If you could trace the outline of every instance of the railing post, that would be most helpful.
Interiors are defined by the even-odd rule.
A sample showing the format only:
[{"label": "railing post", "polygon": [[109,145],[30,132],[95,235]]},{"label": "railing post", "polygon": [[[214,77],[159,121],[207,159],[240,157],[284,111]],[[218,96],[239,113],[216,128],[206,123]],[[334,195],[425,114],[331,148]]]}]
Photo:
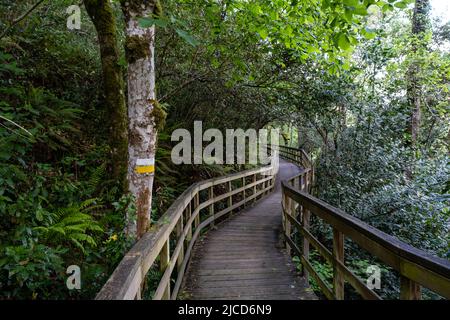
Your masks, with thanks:
[{"label": "railing post", "polygon": [[[244,208],[246,207],[246,189],[244,189],[243,192]],[[242,179],[242,187],[245,188],[246,184],[246,180],[244,176]]]},{"label": "railing post", "polygon": [[421,292],[420,285],[413,281],[403,276],[401,276],[400,295],[400,299],[403,300],[420,300],[421,298]]},{"label": "railing post", "polygon": [[299,176],[295,178],[294,181],[294,188],[298,190],[299,189],[301,188],[299,188],[300,182],[300,176]]},{"label": "railing post", "polygon": [[[191,217],[191,206],[192,202],[191,200],[186,208],[186,221],[189,221]],[[187,226],[188,228],[187,241],[190,241],[192,238],[192,225],[191,223]]]},{"label": "railing post", "polygon": [[[292,217],[292,210],[291,212],[293,200],[288,196],[286,196],[286,204],[285,211],[286,209],[286,214]],[[285,233],[287,237],[291,239],[291,231],[292,231],[290,219],[289,221],[288,217],[285,221]],[[286,244],[286,250],[288,255],[291,255],[291,248],[287,242]]]},{"label": "railing post", "polygon": [[[214,196],[213,186],[210,186],[208,190],[208,199],[211,200],[215,197]],[[214,202],[209,205],[209,216],[212,217],[214,216]],[[211,223],[211,227],[214,227],[214,218],[213,221]]]},{"label": "railing post", "polygon": [[[165,243],[161,251],[160,256],[160,270],[163,274],[170,262],[170,239],[168,239]],[[169,280],[163,294],[162,299],[165,300],[169,300],[170,298],[170,280]]]},{"label": "railing post", "polygon": [[[177,242],[178,242],[183,232],[184,228],[183,217],[181,216],[176,226],[176,230]],[[177,259],[177,269],[179,273],[184,260],[184,244],[181,248],[179,255]]]},{"label": "railing post", "polygon": [[[303,207],[302,222],[304,229],[309,231],[310,221],[310,212],[307,208]],[[304,259],[309,261],[309,240],[305,237],[303,237],[303,255]],[[309,273],[303,265],[302,273],[305,279],[305,285],[309,287]]]},{"label": "railing post", "polygon": [[[227,204],[228,202],[228,207],[231,207],[233,205],[233,201],[232,196],[231,194],[228,198]],[[232,190],[232,185],[231,181],[228,181],[227,186],[228,192],[231,192]],[[232,213],[232,211],[229,212]]]},{"label": "railing post", "polygon": [[309,189],[308,190],[309,186],[309,172],[308,170],[305,174],[305,183],[304,192],[309,193],[308,191]]},{"label": "railing post", "polygon": [[272,186],[271,190],[274,191],[275,189],[276,178],[276,174],[274,168],[272,168],[271,173],[272,177],[271,182]]},{"label": "railing post", "polygon": [[[194,197],[194,206],[193,208],[195,212],[198,207],[199,207],[199,194],[197,191]],[[197,212],[197,214],[194,220],[194,226],[196,230],[197,228],[200,223],[200,212]]]},{"label": "railing post", "polygon": [[[283,233],[285,236],[290,238],[290,222],[288,218],[285,216],[289,214],[289,198],[286,193],[282,192],[282,203],[283,201],[282,208],[283,210],[282,219]],[[291,249],[288,242],[286,240],[285,245],[286,243],[286,250],[289,255],[290,253]]]},{"label": "railing post", "polygon": [[339,270],[337,266],[337,261],[344,263],[344,234],[338,230],[333,227],[333,256],[336,261],[333,261],[333,286],[335,298],[338,300],[344,300],[344,277]]},{"label": "railing post", "polygon": [[[258,185],[254,184],[253,189],[253,195],[256,195],[257,193],[257,186]],[[252,182],[255,183],[256,183],[257,179],[257,174],[254,174],[253,177]],[[253,203],[255,203],[257,201],[257,197],[255,196]]]}]

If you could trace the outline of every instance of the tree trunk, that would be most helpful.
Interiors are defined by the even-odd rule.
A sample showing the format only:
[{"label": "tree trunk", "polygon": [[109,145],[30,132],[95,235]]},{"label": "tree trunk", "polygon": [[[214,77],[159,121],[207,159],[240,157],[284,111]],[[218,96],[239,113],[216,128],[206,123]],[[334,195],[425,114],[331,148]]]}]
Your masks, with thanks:
[{"label": "tree trunk", "polygon": [[420,133],[421,115],[421,92],[422,88],[420,78],[420,71],[421,71],[419,59],[420,53],[422,50],[426,50],[427,45],[425,41],[425,34],[428,28],[428,14],[430,5],[429,0],[416,0],[412,22],[412,58],[413,60],[408,70],[408,83],[407,94],[408,104],[411,110],[410,124],[409,125],[410,143],[413,148],[416,148]]},{"label": "tree trunk", "polygon": [[[430,6],[429,0],[416,0],[412,21],[412,38],[411,57],[412,61],[407,72],[407,99],[411,114],[408,127],[409,140],[407,144],[412,148],[413,154],[413,163],[416,157],[420,135],[420,130],[422,114],[421,107],[421,95],[422,87],[420,78],[421,64],[419,60],[422,53],[427,47],[425,39],[426,32],[428,28],[428,14]],[[406,169],[406,177],[411,180],[413,173],[413,165]]]},{"label": "tree trunk", "polygon": [[141,17],[152,16],[157,7],[157,1],[141,0],[122,0],[121,2],[126,24],[126,42],[125,46],[128,65],[128,112],[129,124],[128,171],[129,189],[136,201],[137,217],[137,222],[129,220],[128,232],[136,235],[138,239],[146,232],[151,220],[152,192],[154,173],[154,162],[156,147],[157,129],[161,122],[164,113],[156,102],[155,83],[155,64],[154,55],[155,27],[143,28],[139,26],[137,19]]},{"label": "tree trunk", "polygon": [[119,182],[124,191],[128,188],[126,179],[127,165],[128,132],[127,123],[127,115],[122,68],[119,64],[119,53],[116,29],[116,23],[112,7],[109,0],[85,0],[84,3],[87,11],[95,27],[97,32],[102,64],[104,98],[109,118],[108,120],[111,155],[111,165],[112,177]]}]

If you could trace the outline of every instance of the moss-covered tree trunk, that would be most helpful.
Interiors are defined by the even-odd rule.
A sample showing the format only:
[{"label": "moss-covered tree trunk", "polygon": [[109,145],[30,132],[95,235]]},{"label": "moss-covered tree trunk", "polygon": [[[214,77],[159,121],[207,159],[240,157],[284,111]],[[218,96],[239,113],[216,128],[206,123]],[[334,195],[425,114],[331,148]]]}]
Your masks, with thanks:
[{"label": "moss-covered tree trunk", "polygon": [[[408,128],[408,133],[409,139],[408,144],[412,147],[413,153],[413,160],[415,159],[417,151],[419,139],[422,114],[421,106],[422,86],[420,76],[421,78],[421,59],[425,50],[427,50],[426,34],[429,24],[428,15],[430,7],[430,0],[416,0],[412,21],[412,33],[411,56],[410,55],[411,63],[408,69],[407,78],[407,99],[410,112],[410,118]],[[412,167],[407,169],[406,176],[411,179],[412,176]]]},{"label": "moss-covered tree trunk", "polygon": [[113,178],[119,181],[125,191],[127,187],[126,172],[127,174],[127,160],[128,138],[127,114],[123,76],[122,68],[119,64],[120,52],[119,54],[116,24],[113,9],[109,0],[85,0],[84,3],[87,11],[91,19],[95,26],[97,32],[100,50],[103,76],[104,98],[109,118],[108,121],[111,152],[111,169]]},{"label": "moss-covered tree trunk", "polygon": [[156,8],[156,1],[144,0],[122,0],[121,2],[126,24],[126,42],[125,46],[128,65],[128,107],[129,129],[129,153],[128,170],[129,190],[136,198],[137,222],[129,221],[129,233],[134,234],[139,238],[146,232],[151,220],[152,192],[154,173],[154,161],[156,150],[157,127],[159,118],[155,116],[159,108],[156,102],[155,85],[155,62],[154,57],[155,27],[142,28],[137,21],[139,17],[152,16]]},{"label": "moss-covered tree trunk", "polygon": [[421,65],[420,61],[419,61],[423,52],[427,47],[426,39],[425,38],[428,27],[428,14],[430,6],[429,0],[416,0],[412,22],[412,37],[411,64],[408,70],[408,80],[407,97],[411,112],[409,131],[411,138],[411,144],[415,146],[419,138],[421,118],[421,95],[422,87],[420,79]]}]

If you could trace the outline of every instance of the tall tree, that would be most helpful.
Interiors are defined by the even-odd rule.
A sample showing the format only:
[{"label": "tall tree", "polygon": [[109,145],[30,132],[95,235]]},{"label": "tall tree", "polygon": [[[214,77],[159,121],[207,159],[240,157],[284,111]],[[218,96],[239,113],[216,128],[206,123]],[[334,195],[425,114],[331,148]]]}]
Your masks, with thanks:
[{"label": "tall tree", "polygon": [[117,36],[116,23],[112,6],[109,0],[85,0],[84,3],[87,11],[96,29],[100,48],[103,78],[104,97],[109,117],[109,132],[111,152],[111,165],[113,178],[120,182],[123,189],[127,188],[126,178],[127,166],[128,133],[127,124],[127,115],[123,75],[122,69],[119,63],[119,53]]},{"label": "tall tree", "polygon": [[422,52],[427,49],[426,34],[429,24],[428,15],[430,7],[430,0],[416,0],[412,21],[412,46],[411,50],[412,62],[408,69],[407,82],[408,80],[407,95],[408,104],[411,110],[411,114],[409,126],[410,142],[411,146],[416,149],[419,138],[422,114],[421,105],[421,95],[422,87],[420,79],[420,75],[421,69],[419,60]]},{"label": "tall tree", "polygon": [[154,176],[154,161],[156,149],[157,128],[163,120],[164,113],[159,106],[156,100],[155,85],[155,26],[147,27],[142,27],[137,20],[141,17],[151,17],[160,13],[159,1],[155,0],[121,0],[122,9],[125,19],[126,42],[125,47],[128,66],[128,108],[129,130],[129,141],[128,150],[129,154],[128,169],[129,190],[134,196],[136,201],[137,215],[136,224],[129,220],[128,233],[135,234],[139,238],[147,231],[151,218],[152,191]]}]

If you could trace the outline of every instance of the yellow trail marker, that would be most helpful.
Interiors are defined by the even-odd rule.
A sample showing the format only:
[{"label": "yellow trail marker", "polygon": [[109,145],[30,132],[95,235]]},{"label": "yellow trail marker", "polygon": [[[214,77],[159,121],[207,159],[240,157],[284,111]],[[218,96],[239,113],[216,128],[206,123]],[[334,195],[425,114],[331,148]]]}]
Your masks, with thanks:
[{"label": "yellow trail marker", "polygon": [[137,159],[136,163],[135,172],[141,174],[149,174],[154,173],[155,170],[154,159]]}]

